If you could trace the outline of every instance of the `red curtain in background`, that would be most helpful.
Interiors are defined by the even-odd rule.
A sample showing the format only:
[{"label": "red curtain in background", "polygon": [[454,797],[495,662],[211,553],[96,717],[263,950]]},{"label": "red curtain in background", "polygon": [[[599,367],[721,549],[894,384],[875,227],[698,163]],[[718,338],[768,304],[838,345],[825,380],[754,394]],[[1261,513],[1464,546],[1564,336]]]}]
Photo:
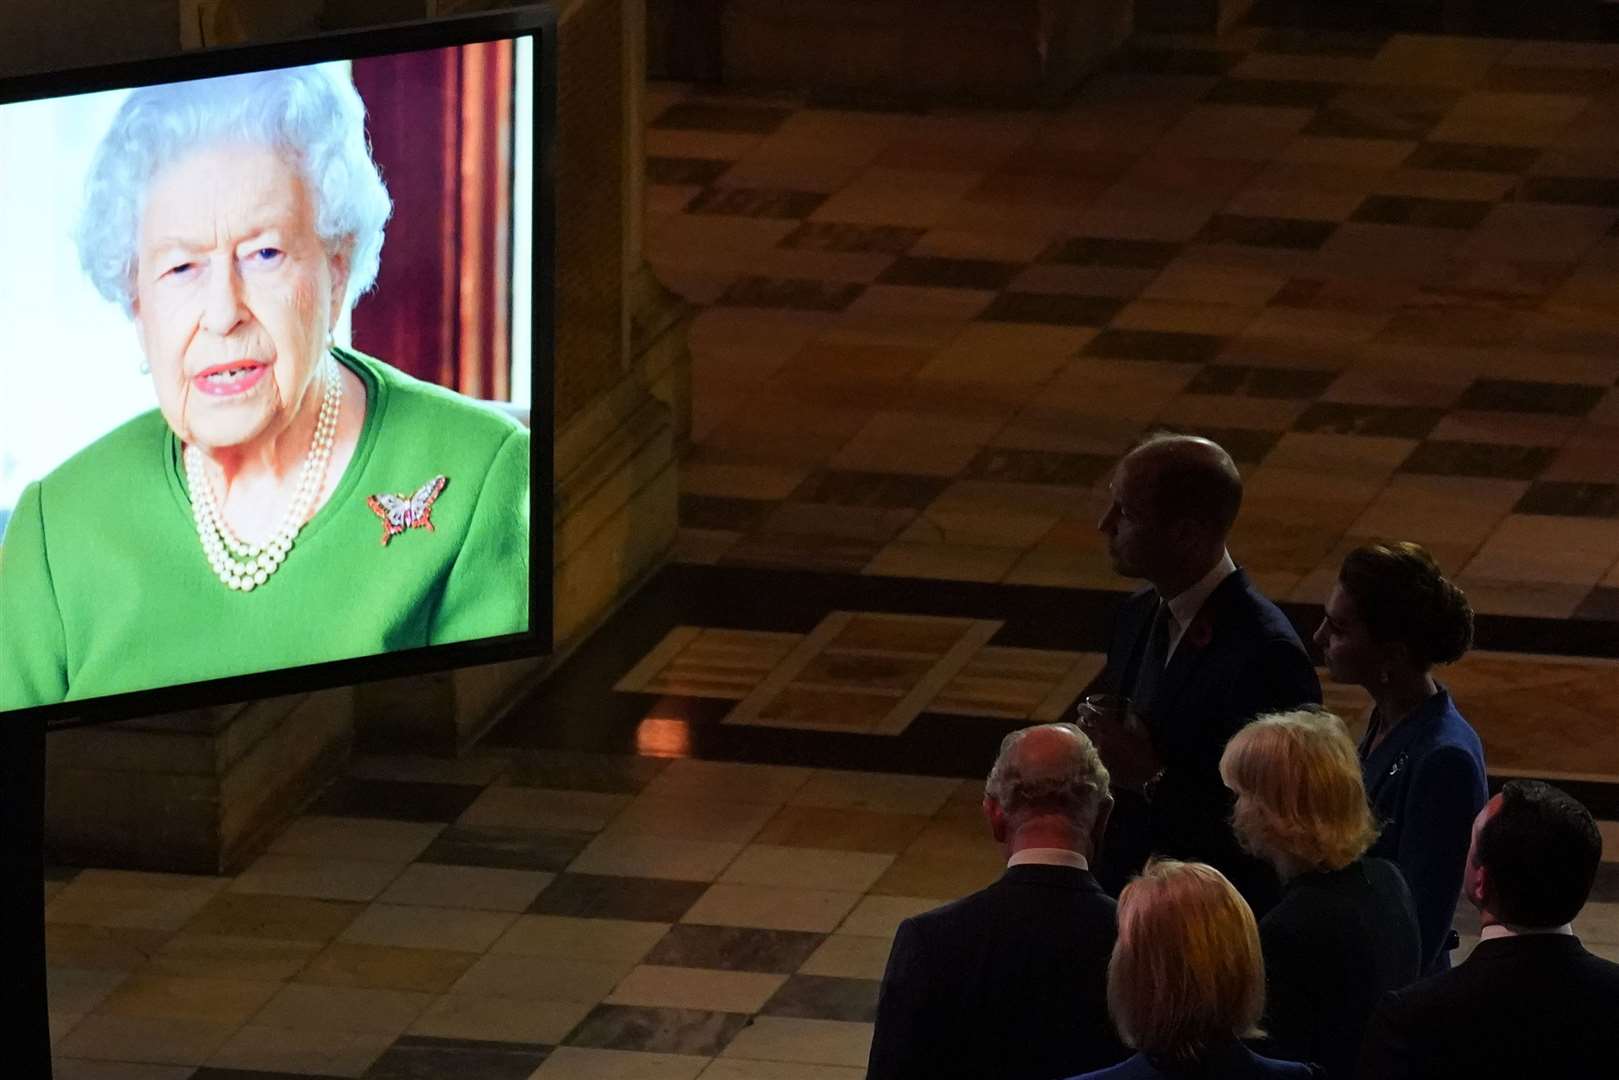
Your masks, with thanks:
[{"label": "red curtain in background", "polygon": [[394,202],[375,291],[357,304],[352,318],[354,346],[413,375],[479,398],[509,400],[510,237],[513,47],[511,42],[496,42],[354,61],[352,77],[368,108],[368,128],[375,157]]}]

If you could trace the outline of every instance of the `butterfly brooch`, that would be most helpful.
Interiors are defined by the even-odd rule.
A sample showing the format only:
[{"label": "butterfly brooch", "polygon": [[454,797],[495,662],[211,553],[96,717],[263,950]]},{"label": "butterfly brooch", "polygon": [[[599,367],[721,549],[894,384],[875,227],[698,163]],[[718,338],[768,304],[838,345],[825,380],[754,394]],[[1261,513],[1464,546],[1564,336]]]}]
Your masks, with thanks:
[{"label": "butterfly brooch", "polygon": [[367,505],[382,519],[383,531],[381,542],[386,547],[393,537],[412,528],[423,528],[435,532],[431,519],[431,511],[434,503],[448,482],[446,477],[438,474],[425,483],[413,494],[408,496],[383,493],[368,496]]}]

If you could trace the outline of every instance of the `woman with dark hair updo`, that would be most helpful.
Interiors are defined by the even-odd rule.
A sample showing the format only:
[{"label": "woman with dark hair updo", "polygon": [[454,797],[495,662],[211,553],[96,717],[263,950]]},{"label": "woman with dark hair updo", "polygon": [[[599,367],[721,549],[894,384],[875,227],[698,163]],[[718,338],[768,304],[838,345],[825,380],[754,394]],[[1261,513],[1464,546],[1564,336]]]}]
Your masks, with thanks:
[{"label": "woman with dark hair updo", "polygon": [[1366,855],[1391,860],[1402,870],[1415,901],[1422,942],[1422,970],[1426,975],[1449,967],[1449,951],[1458,943],[1451,927],[1461,887],[1473,819],[1488,798],[1482,743],[1432,673],[1433,666],[1458,660],[1472,643],[1472,611],[1463,593],[1443,575],[1430,554],[1415,542],[1366,544],[1347,555],[1314,639],[1335,682],[1361,684],[1373,698],[1373,708],[1359,751],[1368,797],[1383,831]]}]

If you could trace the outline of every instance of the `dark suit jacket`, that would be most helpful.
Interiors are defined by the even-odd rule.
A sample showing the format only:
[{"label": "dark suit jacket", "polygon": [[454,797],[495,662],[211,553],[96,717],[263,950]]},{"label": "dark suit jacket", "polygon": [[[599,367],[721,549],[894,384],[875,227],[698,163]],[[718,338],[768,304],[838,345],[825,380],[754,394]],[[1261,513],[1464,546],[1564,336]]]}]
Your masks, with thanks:
[{"label": "dark suit jacket", "polygon": [[1619,1072],[1619,965],[1587,953],[1577,938],[1564,935],[1530,935],[1480,942],[1464,964],[1387,996],[1375,1013],[1361,1055],[1360,1076],[1366,1080],[1411,1080],[1458,1077],[1468,1080],[1592,1080]]},{"label": "dark suit jacket", "polygon": [[1261,920],[1259,929],[1267,976],[1267,1015],[1264,1026],[1270,1037],[1262,1052],[1279,1058],[1319,1063],[1332,1080],[1353,1080],[1363,1033],[1374,1009],[1384,993],[1407,986],[1419,977],[1420,938],[1411,894],[1397,867],[1383,859],[1361,859],[1338,871],[1304,874],[1288,882],[1281,901]]},{"label": "dark suit jacket", "polygon": [[1106,1006],[1106,969],[1116,935],[1116,908],[1089,872],[1060,866],[1024,865],[1012,867],[993,885],[938,909],[904,920],[897,932],[882,983],[867,1080],[984,1080],[1052,1080],[1122,1060],[1127,1053],[1113,1030]]},{"label": "dark suit jacket", "polygon": [[1197,1066],[1187,1069],[1169,1069],[1156,1066],[1143,1054],[1138,1053],[1120,1065],[1090,1073],[1072,1080],[1223,1080],[1318,1080],[1324,1075],[1315,1065],[1275,1060],[1255,1053],[1237,1042],[1210,1052]]},{"label": "dark suit jacket", "polygon": [[1369,749],[1379,721],[1375,718],[1360,746],[1365,783],[1373,811],[1383,831],[1368,854],[1397,864],[1411,889],[1422,937],[1422,973],[1432,974],[1450,967],[1447,944],[1461,888],[1473,820],[1488,798],[1482,745],[1477,735],[1457,711],[1448,692],[1442,688],[1412,715],[1399,724],[1374,752]]},{"label": "dark suit jacket", "polygon": [[[1119,792],[1098,869],[1098,877],[1114,896],[1151,853],[1207,862],[1224,872],[1260,915],[1275,901],[1281,885],[1270,867],[1240,851],[1229,824],[1233,800],[1218,774],[1219,759],[1230,736],[1258,714],[1322,702],[1321,687],[1312,662],[1293,627],[1279,609],[1257,591],[1240,568],[1218,585],[1182,638],[1158,682],[1147,723],[1165,772],[1148,803],[1128,792]],[[1093,689],[1130,694],[1145,654],[1158,597],[1149,587],[1130,596],[1117,616],[1107,664]]]}]

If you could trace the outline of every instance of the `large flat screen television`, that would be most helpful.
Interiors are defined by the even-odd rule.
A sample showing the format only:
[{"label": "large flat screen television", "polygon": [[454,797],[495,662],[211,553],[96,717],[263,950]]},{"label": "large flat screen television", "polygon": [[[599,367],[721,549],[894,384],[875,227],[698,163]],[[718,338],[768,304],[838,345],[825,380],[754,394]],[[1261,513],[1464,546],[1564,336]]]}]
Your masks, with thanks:
[{"label": "large flat screen television", "polygon": [[106,720],[543,653],[551,647],[554,16],[536,8],[0,81],[0,505],[0,723]]}]

